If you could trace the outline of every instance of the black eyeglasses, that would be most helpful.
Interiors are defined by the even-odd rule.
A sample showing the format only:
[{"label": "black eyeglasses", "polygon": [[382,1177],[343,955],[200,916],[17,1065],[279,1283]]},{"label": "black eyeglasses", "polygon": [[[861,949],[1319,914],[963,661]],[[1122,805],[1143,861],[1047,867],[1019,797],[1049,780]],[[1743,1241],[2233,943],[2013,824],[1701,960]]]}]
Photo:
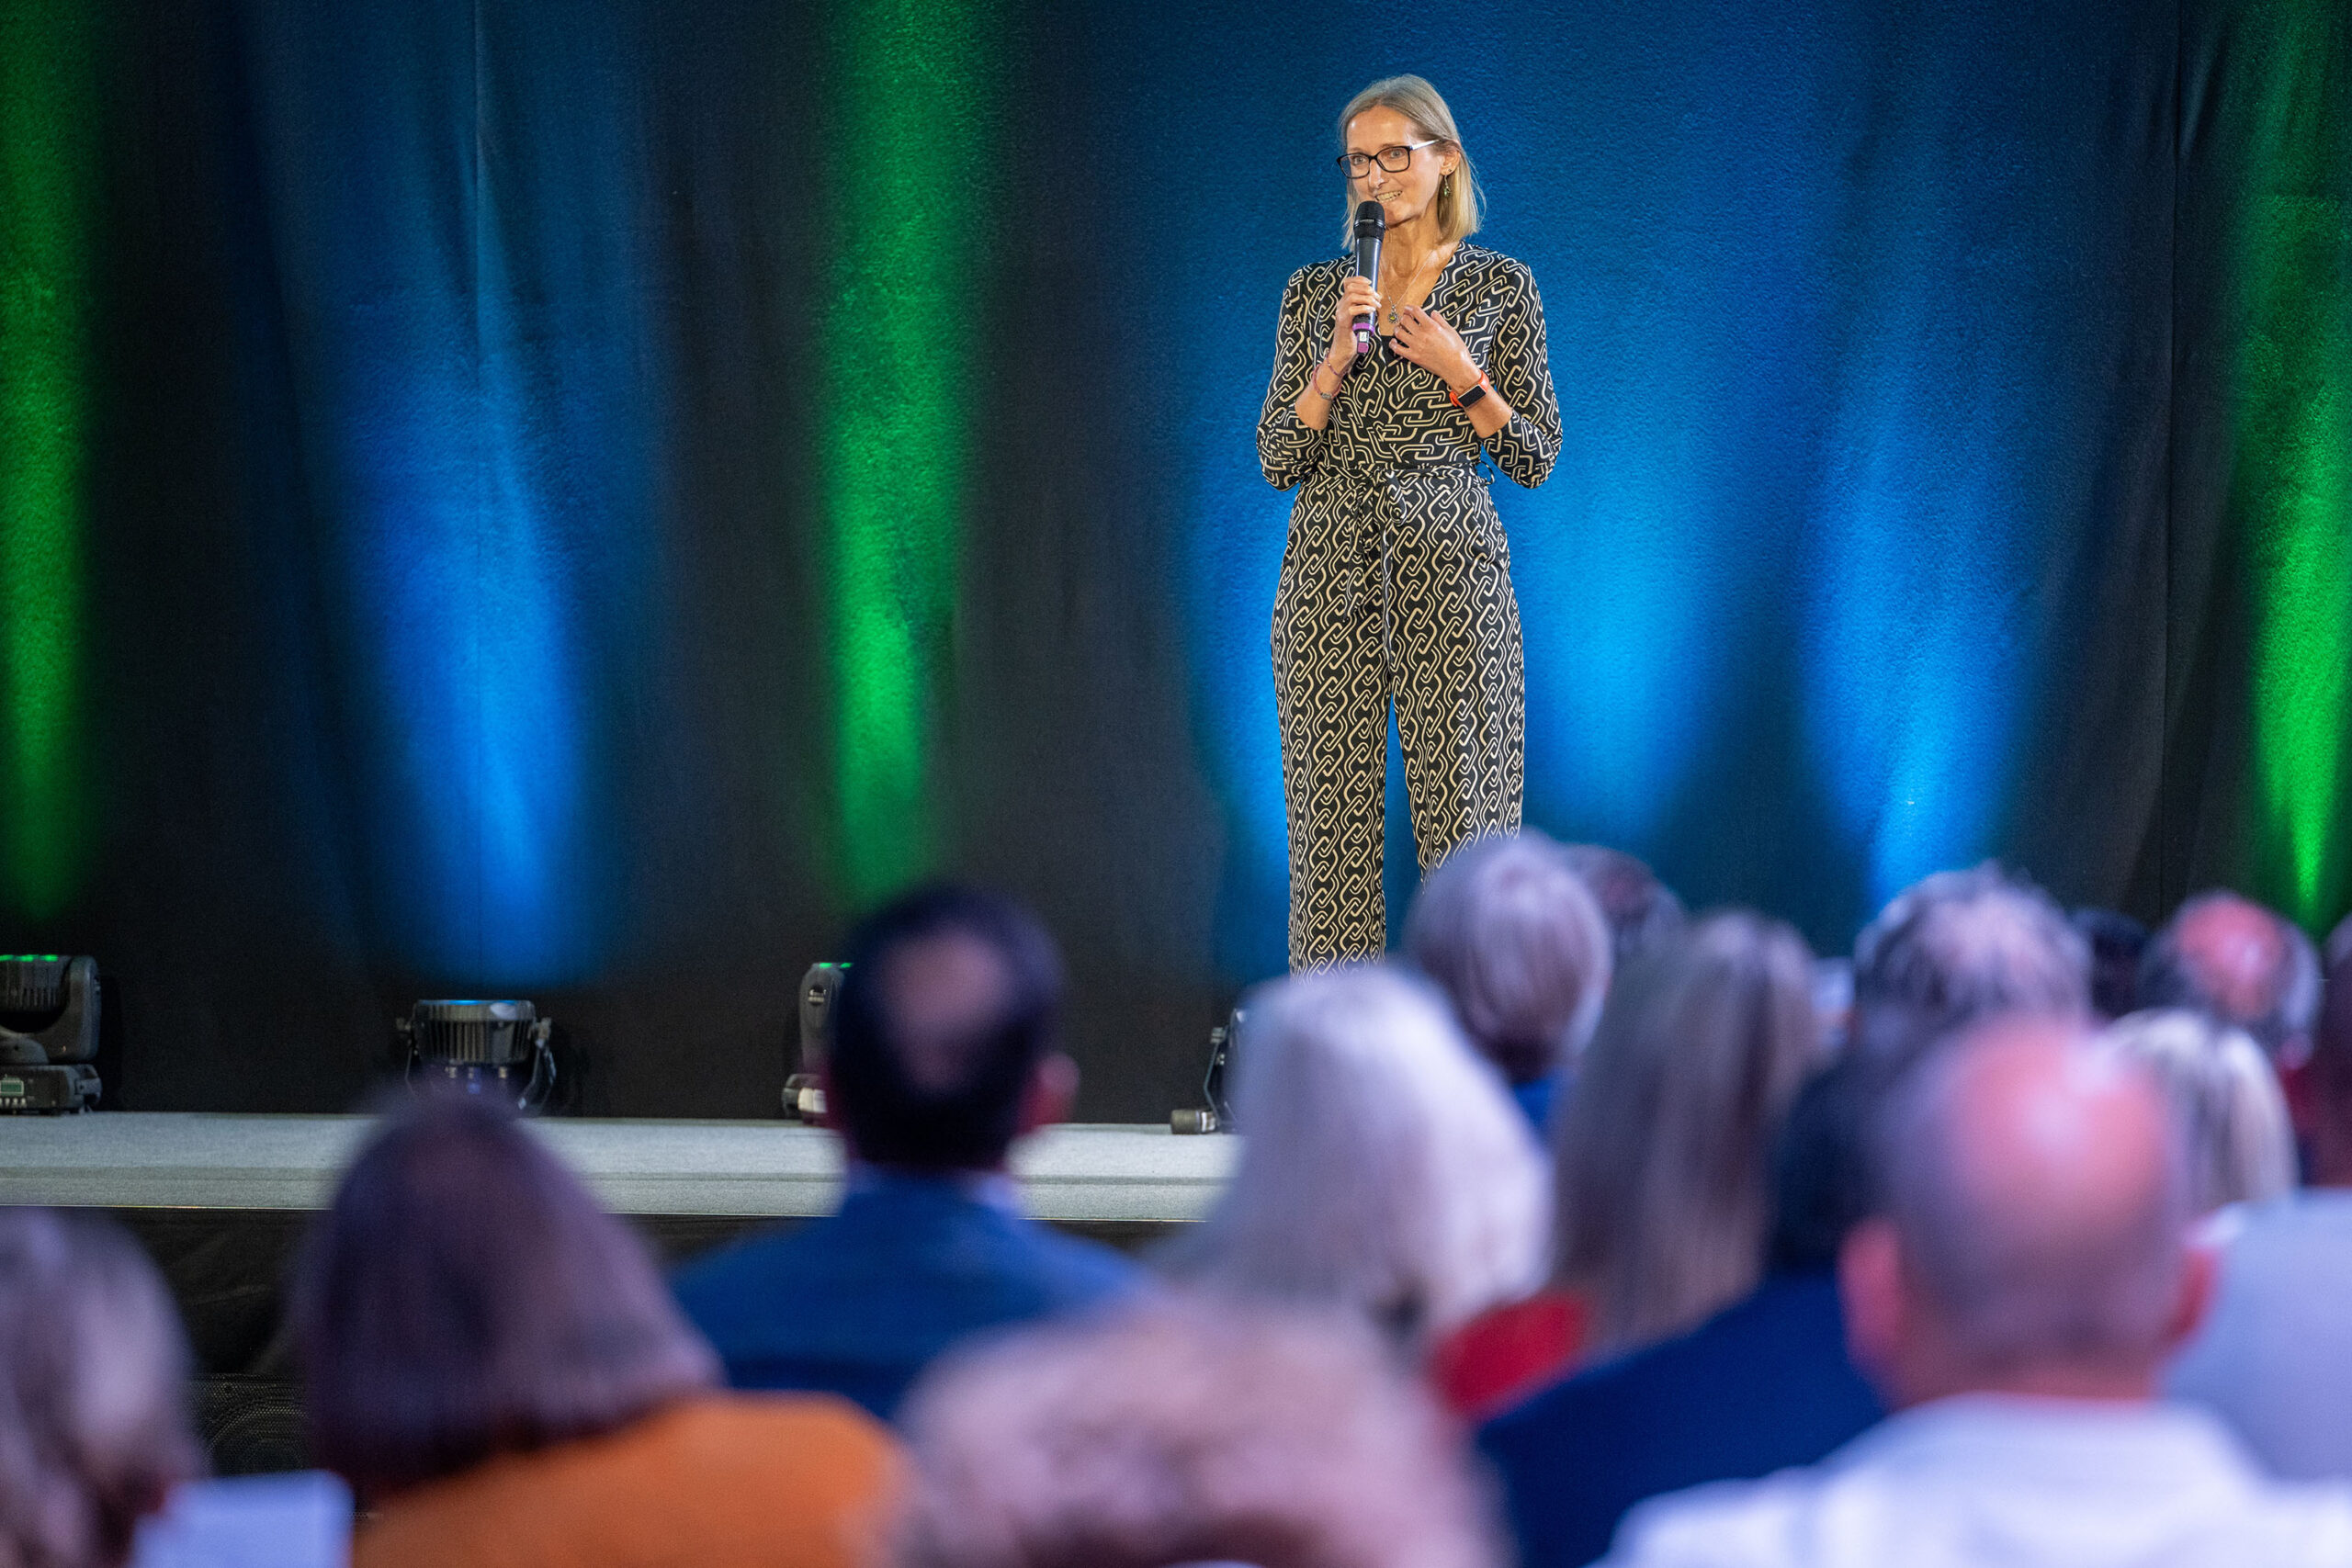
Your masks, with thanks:
[{"label": "black eyeglasses", "polygon": [[1390,173],[1400,173],[1408,168],[1413,152],[1438,143],[1435,139],[1385,147],[1373,154],[1348,152],[1339,155],[1335,162],[1351,178],[1361,178],[1367,175],[1375,160],[1381,168]]}]

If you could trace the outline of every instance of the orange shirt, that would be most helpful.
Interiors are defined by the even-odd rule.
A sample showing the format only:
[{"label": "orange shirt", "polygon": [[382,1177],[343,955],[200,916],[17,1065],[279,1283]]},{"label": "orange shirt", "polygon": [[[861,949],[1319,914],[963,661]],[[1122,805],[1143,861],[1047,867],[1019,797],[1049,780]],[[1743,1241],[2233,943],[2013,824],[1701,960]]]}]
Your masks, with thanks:
[{"label": "orange shirt", "polygon": [[498,1457],[469,1472],[412,1489],[390,1498],[355,1537],[352,1568],[861,1568],[877,1557],[885,1510],[899,1480],[897,1445],[883,1427],[845,1401],[823,1395],[708,1396],[680,1402],[616,1431],[526,1454]]}]

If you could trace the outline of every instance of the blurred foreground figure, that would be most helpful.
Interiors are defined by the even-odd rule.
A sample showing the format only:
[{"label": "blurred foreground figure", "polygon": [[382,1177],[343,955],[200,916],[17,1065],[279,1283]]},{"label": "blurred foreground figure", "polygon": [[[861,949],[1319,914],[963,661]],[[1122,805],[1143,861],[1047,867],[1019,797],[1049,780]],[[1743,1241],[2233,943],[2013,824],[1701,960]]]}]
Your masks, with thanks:
[{"label": "blurred foreground figure", "polygon": [[[2273,1472],[2293,1478],[2352,1478],[2352,1192],[2318,1187],[2230,1217],[2214,1308],[2168,1374],[2168,1392],[2215,1410],[2237,1431]],[[2352,1179],[2352,957],[2332,968],[2310,1070],[2303,1076],[2312,1176],[2336,1189]]]},{"label": "blurred foreground figure", "polygon": [[1029,913],[996,895],[941,886],[910,894],[869,918],[851,939],[826,1086],[829,1119],[842,1139],[848,1168],[843,1201],[831,1218],[743,1241],[688,1267],[673,1283],[682,1306],[717,1348],[735,1387],[838,1392],[886,1419],[930,1359],[967,1334],[1103,1303],[1135,1287],[1141,1272],[1111,1249],[1054,1233],[1024,1215],[1006,1165],[1016,1139],[1068,1114],[1078,1070],[1057,1044],[1063,976],[1051,940]]},{"label": "blurred foreground figure", "polygon": [[2308,1054],[2322,996],[2318,953],[2308,937],[2287,918],[2231,892],[2212,891],[2188,899],[2156,934],[2143,956],[2135,992],[2139,1008],[2186,1008],[2247,1032],[2279,1067],[2299,1066]]},{"label": "blurred foreground figure", "polygon": [[1872,1206],[1867,1161],[1858,1156],[1878,1079],[1855,1076],[1850,1055],[1804,1086],[1785,1119],[1773,1162],[1774,1222],[1764,1278],[1755,1290],[1683,1335],[1598,1363],[1533,1394],[1481,1427],[1477,1442],[1502,1481],[1522,1568],[1579,1568],[1603,1554],[1624,1513],[1643,1500],[1711,1481],[1758,1477],[1821,1459],[1883,1417],[1881,1400],[1849,1361],[1833,1268],[1845,1235]]},{"label": "blurred foreground figure", "polygon": [[1501,1073],[1539,1134],[1548,1124],[1563,1080],[1572,1075],[1600,1017],[1612,975],[1611,939],[1600,911],[1561,847],[1538,831],[1476,840],[1448,858],[1430,877],[1414,901],[1407,930],[1407,949],[1415,965],[1445,993],[1470,1043]]},{"label": "blurred foreground figure", "polygon": [[1857,935],[1854,954],[1852,1045],[1866,1055],[1901,1058],[1976,1020],[2014,1011],[2063,1018],[2085,1014],[2090,1006],[2090,950],[2064,912],[2036,887],[1989,864],[1931,874],[1897,896]]},{"label": "blurred foreground figure", "polygon": [[1645,863],[1627,852],[1599,844],[1578,843],[1563,848],[1569,864],[1591,892],[1611,933],[1615,959],[1620,964],[1680,933],[1689,921],[1683,902]]},{"label": "blurred foreground figure", "polygon": [[198,1472],[201,1459],[186,1420],[186,1348],[175,1313],[155,1271],[135,1242],[106,1221],[41,1209],[0,1207],[0,1564],[7,1568],[117,1568],[128,1559],[139,1521],[161,1510],[173,1488]]},{"label": "blurred foreground figure", "polygon": [[2107,1027],[2100,1042],[2145,1067],[2165,1089],[2183,1127],[2193,1208],[2199,1214],[2235,1203],[2266,1201],[2288,1194],[2295,1185],[2295,1143],[2279,1082],[2257,1044],[2244,1031],[2187,1010],[2165,1009],[2132,1013]]},{"label": "blurred foreground figure", "polygon": [[1160,1264],[1174,1278],[1233,1294],[1355,1311],[1388,1333],[1416,1360],[1430,1344],[1491,1305],[1527,1295],[1544,1277],[1550,1209],[1544,1166],[1527,1125],[1493,1072],[1469,1050],[1441,998],[1420,981],[1376,965],[1295,975],[1254,995],[1241,1044],[1235,1114],[1245,1133],[1237,1168],[1209,1216],[1162,1251]]},{"label": "blurred foreground figure", "polygon": [[1648,1565],[1983,1565],[1986,1568],[2352,1564],[2352,1490],[2283,1486],[2263,1479],[2224,1428],[2199,1411],[2154,1402],[2158,1367],[2198,1321],[2210,1268],[2188,1246],[2189,1185],[2169,1107],[2143,1070],[2092,1045],[2075,1024],[2017,1019],[1993,1021],[1933,1054],[1889,1096],[1874,1133],[1885,1180],[1884,1214],[1855,1227],[1839,1265],[1855,1354],[1900,1413],[1815,1467],[1757,1482],[1721,1484],[1646,1504],[1628,1518],[1611,1562]]},{"label": "blurred foreground figure", "polygon": [[362,1150],[305,1246],[295,1285],[292,1319],[304,1369],[311,1439],[321,1461],[345,1477],[373,1515],[353,1544],[355,1568],[633,1568],[660,1563],[855,1568],[868,1549],[897,1471],[896,1448],[884,1429],[848,1404],[831,1398],[730,1396],[719,1391],[717,1358],[682,1319],[639,1241],[511,1116],[479,1101],[429,1100],[401,1112]]},{"label": "blurred foreground figure", "polygon": [[1498,1568],[1503,1561],[1451,1425],[1396,1364],[1390,1348],[1356,1316],[1182,1295],[1079,1324],[1033,1330],[949,1359],[913,1397],[905,1421],[919,1475],[899,1560],[901,1568],[1162,1568],[1218,1561],[1270,1568]]}]

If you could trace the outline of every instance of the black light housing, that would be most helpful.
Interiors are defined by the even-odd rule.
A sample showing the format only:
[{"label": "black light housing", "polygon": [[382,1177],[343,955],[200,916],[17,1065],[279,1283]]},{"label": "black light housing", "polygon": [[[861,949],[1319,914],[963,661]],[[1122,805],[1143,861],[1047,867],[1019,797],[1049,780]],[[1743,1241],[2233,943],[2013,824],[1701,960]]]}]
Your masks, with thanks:
[{"label": "black light housing", "polygon": [[62,1113],[90,1109],[97,1100],[102,1088],[93,1060],[97,1054],[99,987],[95,959],[54,954],[0,954],[0,1112]]},{"label": "black light housing", "polygon": [[557,1071],[550,1043],[553,1020],[538,1018],[533,1002],[514,999],[422,999],[393,1027],[403,1049],[403,1075],[412,1089],[441,1088],[494,1099],[526,1112],[541,1109],[553,1090]]}]

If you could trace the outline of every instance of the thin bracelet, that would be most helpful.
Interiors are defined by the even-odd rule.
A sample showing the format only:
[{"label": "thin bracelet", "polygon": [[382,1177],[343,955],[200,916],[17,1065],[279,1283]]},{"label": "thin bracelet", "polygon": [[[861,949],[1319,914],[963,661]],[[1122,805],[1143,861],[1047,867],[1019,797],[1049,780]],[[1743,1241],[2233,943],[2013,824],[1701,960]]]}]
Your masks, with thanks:
[{"label": "thin bracelet", "polygon": [[1327,362],[1318,360],[1310,374],[1310,389],[1326,402],[1334,402],[1344,389],[1344,374],[1336,372],[1340,384],[1332,393],[1323,393],[1319,384],[1320,370],[1326,367]]}]

